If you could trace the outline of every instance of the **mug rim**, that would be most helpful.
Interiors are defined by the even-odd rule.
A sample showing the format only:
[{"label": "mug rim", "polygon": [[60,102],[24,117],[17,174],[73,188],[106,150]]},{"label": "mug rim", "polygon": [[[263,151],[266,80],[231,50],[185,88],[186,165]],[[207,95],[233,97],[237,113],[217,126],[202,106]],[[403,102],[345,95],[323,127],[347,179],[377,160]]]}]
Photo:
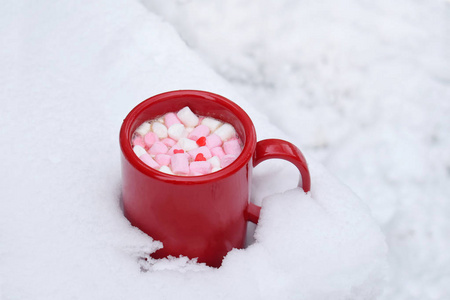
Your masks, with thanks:
[{"label": "mug rim", "polygon": [[[256,146],[256,132],[253,123],[250,118],[244,110],[232,101],[222,96],[207,91],[195,90],[174,90],[155,95],[141,102],[130,111],[123,122],[120,131],[120,145],[122,153],[125,159],[139,171],[144,174],[151,177],[168,182],[189,184],[210,182],[230,176],[242,168],[252,159]],[[245,142],[241,153],[235,161],[226,167],[218,171],[203,175],[192,176],[174,175],[165,173],[144,164],[134,152],[129,138],[132,125],[142,112],[156,103],[183,96],[194,96],[215,102],[223,106],[234,114],[243,126],[245,137]]]}]

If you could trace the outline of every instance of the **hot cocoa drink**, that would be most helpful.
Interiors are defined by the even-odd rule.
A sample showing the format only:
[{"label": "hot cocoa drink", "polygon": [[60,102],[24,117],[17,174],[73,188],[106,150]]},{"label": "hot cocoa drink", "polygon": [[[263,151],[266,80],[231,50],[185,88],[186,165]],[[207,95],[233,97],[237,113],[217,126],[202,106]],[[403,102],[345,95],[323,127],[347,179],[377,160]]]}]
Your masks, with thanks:
[{"label": "hot cocoa drink", "polygon": [[169,112],[158,118],[144,122],[134,132],[132,142],[134,153],[147,165],[162,172],[173,175],[192,176],[204,175],[221,170],[231,164],[241,153],[243,146],[242,142],[238,136],[235,129],[232,125],[210,117],[196,115],[187,106],[176,112]]}]

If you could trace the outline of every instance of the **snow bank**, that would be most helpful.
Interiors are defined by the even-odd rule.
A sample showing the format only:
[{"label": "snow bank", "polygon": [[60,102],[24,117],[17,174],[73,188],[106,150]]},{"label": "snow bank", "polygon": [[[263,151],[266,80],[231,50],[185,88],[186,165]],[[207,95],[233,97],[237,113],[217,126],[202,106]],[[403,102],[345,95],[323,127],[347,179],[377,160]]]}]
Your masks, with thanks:
[{"label": "snow bank", "polygon": [[[386,236],[390,250],[391,279],[381,299],[450,299],[450,241],[449,237],[450,227],[450,117],[450,2],[444,0],[426,1],[404,0],[394,1],[335,0],[313,1],[271,0],[186,1],[141,0],[147,7],[172,23],[185,41],[235,88],[251,99],[253,105],[266,112],[271,122],[281,129],[347,184],[367,203]],[[291,126],[294,117],[300,126]]]},{"label": "snow bank", "polygon": [[261,219],[255,233],[256,241],[243,250],[234,250],[229,253],[220,269],[213,269],[186,259],[145,260],[160,244],[130,225],[123,216],[120,204],[120,176],[118,134],[122,120],[135,105],[150,96],[164,91],[178,89],[203,89],[221,94],[235,101],[248,112],[254,121],[259,138],[287,137],[268,122],[268,117],[259,112],[188,49],[172,28],[150,13],[138,3],[122,1],[23,3],[16,1],[4,5],[0,19],[1,31],[0,68],[2,109],[0,113],[2,157],[0,161],[2,176],[0,192],[0,285],[3,298],[10,299],[339,299],[373,299],[380,291],[385,269],[385,245],[383,236],[360,200],[346,187],[337,181],[320,165],[309,158],[312,177],[312,191],[306,195],[299,188],[276,194],[294,186],[299,175],[291,165],[277,161],[264,163],[255,170],[254,201],[263,203]]}]

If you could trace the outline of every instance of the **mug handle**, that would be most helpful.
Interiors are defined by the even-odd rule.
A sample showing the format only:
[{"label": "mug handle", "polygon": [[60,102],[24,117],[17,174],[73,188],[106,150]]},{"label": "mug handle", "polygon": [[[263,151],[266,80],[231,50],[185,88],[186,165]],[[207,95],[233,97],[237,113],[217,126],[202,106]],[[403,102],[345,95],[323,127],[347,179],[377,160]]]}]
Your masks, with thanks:
[{"label": "mug handle", "polygon": [[[253,156],[253,166],[255,167],[260,163],[268,159],[274,158],[287,160],[296,166],[300,172],[302,185],[299,180],[298,187],[303,186],[302,187],[306,194],[310,189],[310,175],[307,163],[301,151],[296,146],[289,142],[278,139],[268,139],[259,141],[256,145],[256,149]],[[246,212],[246,219],[256,224],[258,223],[261,207],[249,202]]]}]

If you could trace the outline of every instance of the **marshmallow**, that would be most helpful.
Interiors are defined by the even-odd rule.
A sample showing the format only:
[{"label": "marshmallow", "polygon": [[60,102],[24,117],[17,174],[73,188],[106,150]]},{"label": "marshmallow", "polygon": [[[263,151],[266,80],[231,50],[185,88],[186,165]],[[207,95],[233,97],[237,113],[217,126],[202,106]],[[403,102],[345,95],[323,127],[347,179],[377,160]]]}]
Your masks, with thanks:
[{"label": "marshmallow", "polygon": [[231,125],[227,123],[225,123],[217,129],[214,133],[219,136],[222,140],[222,141],[226,141],[231,138],[235,136],[236,133],[234,127]]},{"label": "marshmallow", "polygon": [[160,141],[166,145],[166,146],[171,147],[175,145],[176,143],[176,141],[170,138],[166,138]]},{"label": "marshmallow", "polygon": [[212,168],[220,168],[220,161],[219,157],[215,156],[212,157],[206,161],[209,161],[211,164]]},{"label": "marshmallow", "polygon": [[172,171],[168,166],[164,165],[158,170],[160,171],[167,174],[174,175],[174,173]]},{"label": "marshmallow", "polygon": [[159,139],[157,135],[153,132],[148,132],[144,137],[145,146],[150,147],[156,142],[160,140]]},{"label": "marshmallow", "polygon": [[192,140],[196,141],[201,137],[206,137],[209,135],[210,131],[210,130],[207,126],[203,125],[198,125],[193,131],[189,133],[188,138]]},{"label": "marshmallow", "polygon": [[222,140],[218,135],[213,133],[213,134],[210,135],[206,137],[206,146],[210,149],[217,147],[222,145]]},{"label": "marshmallow", "polygon": [[206,161],[195,161],[191,162],[189,167],[191,172],[191,173],[198,174],[206,174],[210,173],[211,169],[211,165],[210,162]]},{"label": "marshmallow", "polygon": [[152,131],[161,139],[167,138],[168,134],[168,130],[166,126],[163,124],[159,122],[154,122],[152,125]]},{"label": "marshmallow", "polygon": [[221,158],[221,167],[224,168],[231,164],[236,158],[236,156],[232,155],[226,155]]},{"label": "marshmallow", "polygon": [[182,175],[188,175],[189,173],[189,162],[187,157],[188,156],[183,153],[184,154],[174,154],[171,158],[171,164],[172,170],[175,174]]},{"label": "marshmallow", "polygon": [[135,132],[136,132],[142,136],[143,136],[149,132],[151,128],[151,124],[147,122],[142,123],[138,128],[137,128]]},{"label": "marshmallow", "polygon": [[241,147],[238,139],[232,139],[225,142],[224,141],[223,148],[225,153],[233,155],[237,157],[241,152]]},{"label": "marshmallow", "polygon": [[181,138],[178,142],[178,144],[181,148],[187,152],[198,148],[198,146],[196,142],[190,139],[186,138]]},{"label": "marshmallow", "polygon": [[162,154],[163,154],[167,153],[168,149],[168,148],[164,143],[157,141],[159,142],[155,142],[149,150],[149,153],[153,155]]},{"label": "marshmallow", "polygon": [[164,173],[175,175],[186,175],[190,176],[207,174],[218,171],[232,163],[240,155],[242,148],[236,132],[232,125],[210,117],[196,116],[187,105],[176,113],[171,112],[151,121],[147,121],[140,125],[132,137],[131,144],[136,155],[147,165]]},{"label": "marshmallow", "polygon": [[145,144],[143,139],[142,136],[138,135],[134,136],[136,137],[133,137],[132,141],[132,145],[135,146],[137,145],[143,147],[141,148],[145,148]]},{"label": "marshmallow", "polygon": [[175,113],[172,112],[170,113],[165,114],[164,119],[165,124],[167,128],[168,128],[175,124],[181,124],[181,122],[178,118]]},{"label": "marshmallow", "polygon": [[171,160],[171,156],[167,154],[157,154],[155,157],[156,162],[161,166],[167,166],[169,165]]},{"label": "marshmallow", "polygon": [[139,158],[146,164],[152,168],[158,169],[159,168],[159,164],[155,161],[153,159],[150,154],[147,153],[142,155]]},{"label": "marshmallow", "polygon": [[181,120],[182,123],[186,125],[186,127],[196,127],[194,126],[198,125],[199,119],[191,110],[188,106],[187,106],[183,108],[177,113],[177,117]]},{"label": "marshmallow", "polygon": [[205,146],[203,146],[196,149],[194,149],[188,152],[190,156],[191,156],[194,160],[197,155],[197,154],[202,153],[205,158],[208,159],[212,157],[211,151]]},{"label": "marshmallow", "polygon": [[187,136],[188,133],[187,132],[184,125],[179,123],[175,124],[174,124],[168,128],[168,136],[176,141],[177,141],[182,138]]},{"label": "marshmallow", "polygon": [[225,157],[225,153],[222,148],[222,147],[214,147],[216,148],[212,148],[210,151],[212,155],[213,156],[217,156],[220,160],[224,155]]},{"label": "marshmallow", "polygon": [[144,147],[137,145],[136,144],[133,148],[134,153],[139,157],[143,155],[143,154],[147,154],[146,149],[145,151]]},{"label": "marshmallow", "polygon": [[213,118],[207,117],[205,117],[201,122],[201,124],[206,126],[211,130],[209,131],[214,132],[218,127],[222,125],[222,122]]},{"label": "marshmallow", "polygon": [[222,169],[219,167],[213,167],[211,171],[211,173],[216,172]]}]

